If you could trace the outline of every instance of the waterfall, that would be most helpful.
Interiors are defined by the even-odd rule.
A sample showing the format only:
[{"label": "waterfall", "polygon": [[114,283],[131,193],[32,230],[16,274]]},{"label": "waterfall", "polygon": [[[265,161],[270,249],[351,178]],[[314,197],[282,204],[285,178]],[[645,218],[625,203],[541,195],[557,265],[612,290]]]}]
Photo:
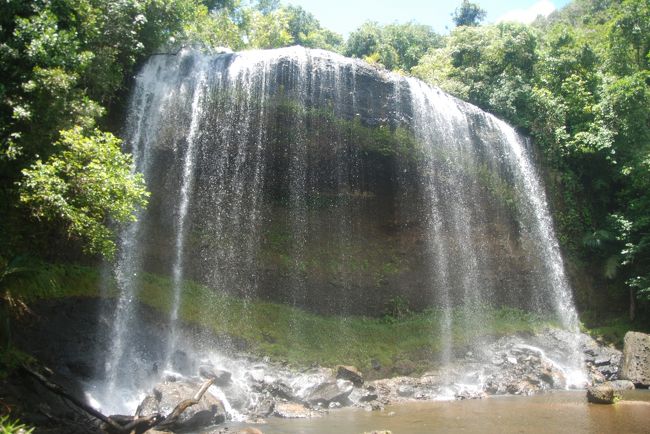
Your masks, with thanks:
[{"label": "waterfall", "polygon": [[193,83],[191,110],[191,119],[187,137],[187,146],[184,158],[176,227],[175,251],[172,269],[173,287],[173,297],[170,318],[171,330],[165,354],[165,366],[169,365],[172,350],[177,346],[178,333],[177,328],[178,315],[181,302],[181,291],[183,275],[183,262],[186,233],[186,220],[190,199],[190,193],[194,184],[197,141],[199,140],[199,126],[202,119],[203,97],[205,90],[206,75],[204,59],[200,59],[195,71]]},{"label": "waterfall", "polygon": [[[120,373],[144,369],[138,349],[138,313],[135,301],[147,286],[148,273],[170,277],[170,290],[161,306],[168,308],[165,342],[152,357],[173,370],[173,354],[187,346],[178,337],[179,318],[188,280],[196,281],[220,294],[250,303],[262,298],[323,314],[341,316],[340,333],[355,333],[345,324],[347,315],[382,315],[397,304],[407,304],[413,310],[429,308],[441,312],[432,333],[441,335],[437,353],[443,364],[454,361],[453,336],[455,326],[483,332],[489,327],[490,309],[507,306],[554,317],[564,328],[577,332],[577,318],[544,192],[528,150],[529,143],[504,122],[415,79],[407,78],[325,51],[292,47],[274,50],[208,55],[185,49],[173,56],[154,56],[137,76],[125,133],[138,170],[144,174],[152,194],[150,206],[122,233],[115,275],[120,291],[114,318],[111,354],[107,364],[107,388],[111,393],[120,387]],[[192,307],[194,314],[229,322],[228,303],[205,300]],[[251,315],[245,306],[240,315]]]},{"label": "waterfall", "polygon": [[[132,353],[133,335],[131,331],[137,327],[137,316],[135,312],[135,301],[139,293],[139,274],[142,268],[142,259],[140,247],[143,227],[147,214],[141,211],[138,216],[138,220],[127,227],[121,235],[119,253],[114,272],[116,281],[120,291],[113,321],[112,343],[107,362],[106,396],[113,396],[125,372],[132,371],[134,360],[137,365],[138,356]],[[153,146],[162,127],[161,119],[166,109],[177,93],[177,89],[175,80],[178,66],[164,58],[159,58],[148,63],[138,77],[138,83],[131,100],[127,125],[128,139],[136,165],[136,170],[142,172],[147,177],[151,176],[151,161]],[[126,381],[137,383],[137,378],[130,378]]]}]

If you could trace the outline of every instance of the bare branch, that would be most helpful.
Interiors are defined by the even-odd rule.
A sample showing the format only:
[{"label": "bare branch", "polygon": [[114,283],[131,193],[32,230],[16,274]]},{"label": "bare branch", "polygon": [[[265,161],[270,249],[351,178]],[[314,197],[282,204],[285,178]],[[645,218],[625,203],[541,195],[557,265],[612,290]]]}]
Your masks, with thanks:
[{"label": "bare branch", "polygon": [[214,383],[215,379],[213,378],[206,381],[192,398],[181,401],[167,417],[160,423],[156,427],[164,428],[173,425],[184,411],[188,408],[192,406],[197,404],[201,399],[209,387]]},{"label": "bare branch", "polygon": [[64,398],[74,405],[95,418],[98,419],[107,424],[112,428],[116,430],[120,430],[121,426],[94,408],[86,404],[67,392],[60,386],[50,381],[41,374],[32,369],[26,365],[22,365],[22,370],[34,378],[47,389],[56,394]]}]

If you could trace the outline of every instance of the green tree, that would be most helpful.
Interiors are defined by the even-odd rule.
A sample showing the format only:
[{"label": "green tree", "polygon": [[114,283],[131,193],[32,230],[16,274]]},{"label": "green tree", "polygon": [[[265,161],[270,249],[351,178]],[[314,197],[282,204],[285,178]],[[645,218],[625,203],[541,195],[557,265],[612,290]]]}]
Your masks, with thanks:
[{"label": "green tree", "polygon": [[629,73],[635,70],[647,70],[650,60],[650,2],[646,0],[624,0],[615,12],[615,16],[611,22],[610,41],[610,47],[611,65],[615,72],[622,74]]},{"label": "green tree", "polygon": [[382,39],[382,31],[381,27],[378,23],[369,21],[364,23],[354,32],[350,34],[346,42],[345,55],[360,58],[364,58],[376,52]]},{"label": "green tree", "polygon": [[620,291],[616,298],[620,303],[625,287],[630,295],[630,312],[634,314],[637,297],[650,300],[650,238],[650,188],[648,172],[650,149],[650,101],[648,97],[648,26],[650,22],[647,0],[604,1],[600,0],[576,0],[566,8],[530,26],[507,24],[484,26],[460,25],[445,38],[444,46],[429,51],[412,70],[415,75],[504,118],[527,131],[535,140],[545,159],[556,222],[561,242],[572,262],[600,272],[600,284]]},{"label": "green tree", "polygon": [[320,48],[335,51],[340,51],[343,44],[343,38],[338,34],[322,27],[319,21],[313,15],[302,8],[303,7],[289,5],[283,8],[288,17],[288,31],[292,39],[292,43],[306,47],[313,48]]},{"label": "green tree", "polygon": [[[120,104],[135,66],[151,53],[207,33],[201,26],[207,27],[214,22],[206,6],[198,0],[126,0],[115,2],[96,0],[39,0],[33,1],[9,0],[0,5],[0,73],[3,77],[0,91],[0,228],[13,235],[0,243],[0,255],[11,258],[21,251],[31,250],[33,227],[39,225],[38,220],[25,221],[24,205],[34,205],[38,203],[37,190],[41,182],[54,193],[76,194],[77,190],[88,193],[102,188],[101,184],[93,185],[88,183],[107,181],[97,176],[84,179],[85,190],[65,184],[71,181],[61,167],[63,155],[72,157],[68,148],[72,136],[61,136],[60,131],[92,131],[96,128],[111,129],[111,122],[104,116],[109,109]],[[110,253],[108,217],[120,218],[119,210],[107,208],[102,212],[93,209],[75,216],[72,197],[67,197],[65,206],[73,206],[61,218],[70,233],[89,242],[89,251]],[[112,151],[101,155],[99,162],[111,170],[129,161],[102,132],[95,132],[87,137]],[[125,181],[125,200],[134,200],[134,206],[138,204],[137,196],[129,193],[129,179],[115,172],[114,182]],[[43,217],[52,217],[46,202],[38,204]],[[22,183],[24,190],[19,193],[16,183]],[[127,206],[119,200],[118,208]]]},{"label": "green tree", "polygon": [[400,70],[408,72],[416,65],[421,57],[430,50],[441,46],[442,39],[431,27],[410,22],[402,24],[393,24],[382,26],[374,22],[367,22],[349,36],[345,50],[345,55],[365,59],[371,62],[377,62],[389,69]]},{"label": "green tree", "polygon": [[122,223],[135,220],[136,208],[146,206],[148,196],[142,175],[134,172],[131,156],[120,151],[121,141],[109,133],[95,131],[86,136],[81,128],[77,127],[61,132],[61,139],[54,144],[57,149],[45,162],[39,160],[22,171],[23,179],[20,183],[20,201],[30,208],[34,217],[62,222],[70,236],[85,239],[87,251],[92,254],[101,254],[110,258],[116,251],[114,230],[110,223]]},{"label": "green tree", "polygon": [[249,47],[254,48],[263,48],[265,49],[289,46],[294,42],[289,31],[289,17],[283,9],[276,9],[265,13],[255,9],[245,11],[247,24],[245,32]]},{"label": "green tree", "polygon": [[452,16],[452,18],[456,26],[477,26],[486,18],[486,11],[480,8],[478,4],[469,2],[468,0],[463,0],[460,6],[456,8]]},{"label": "green tree", "polygon": [[280,6],[280,0],[257,0],[256,9],[264,15],[268,15],[278,10]]},{"label": "green tree", "polygon": [[505,117],[521,126],[526,126],[529,118],[528,113],[532,90],[531,81],[536,60],[537,35],[531,29],[520,24],[505,23],[494,26],[480,27],[465,26],[454,29],[446,39],[446,46],[432,50],[420,59],[419,64],[411,71],[417,76],[481,107]]}]

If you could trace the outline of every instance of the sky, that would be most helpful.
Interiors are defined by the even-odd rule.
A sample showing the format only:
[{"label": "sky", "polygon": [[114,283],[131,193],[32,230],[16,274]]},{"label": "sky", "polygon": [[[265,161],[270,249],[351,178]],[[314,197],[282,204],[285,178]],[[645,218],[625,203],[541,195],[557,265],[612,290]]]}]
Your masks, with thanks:
[{"label": "sky", "polygon": [[[396,21],[401,23],[411,21],[429,25],[438,33],[445,33],[454,26],[452,22],[451,15],[461,2],[461,0],[448,1],[420,0],[283,0],[283,3],[297,5],[312,13],[321,23],[325,27],[346,36],[367,21],[376,21],[382,24],[388,24]],[[485,23],[493,23],[505,19],[509,21],[530,22],[540,13],[547,15],[555,9],[565,6],[571,0],[473,0],[488,12]]]}]

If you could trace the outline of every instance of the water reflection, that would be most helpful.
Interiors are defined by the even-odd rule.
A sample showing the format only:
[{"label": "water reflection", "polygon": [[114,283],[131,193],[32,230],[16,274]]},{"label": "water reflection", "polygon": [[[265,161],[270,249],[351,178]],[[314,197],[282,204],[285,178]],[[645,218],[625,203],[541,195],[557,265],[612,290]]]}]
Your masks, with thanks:
[{"label": "water reflection", "polygon": [[529,433],[650,433],[650,390],[630,392],[625,395],[626,400],[613,405],[587,404],[584,392],[560,392],[528,397],[503,396],[480,400],[433,402],[417,402],[392,406],[378,412],[371,412],[355,409],[346,409],[333,411],[325,417],[308,420],[290,420],[270,418],[267,424],[256,426],[266,434],[359,434],[376,430],[390,430],[394,434],[455,433],[480,433],[485,434],[510,432]]}]

